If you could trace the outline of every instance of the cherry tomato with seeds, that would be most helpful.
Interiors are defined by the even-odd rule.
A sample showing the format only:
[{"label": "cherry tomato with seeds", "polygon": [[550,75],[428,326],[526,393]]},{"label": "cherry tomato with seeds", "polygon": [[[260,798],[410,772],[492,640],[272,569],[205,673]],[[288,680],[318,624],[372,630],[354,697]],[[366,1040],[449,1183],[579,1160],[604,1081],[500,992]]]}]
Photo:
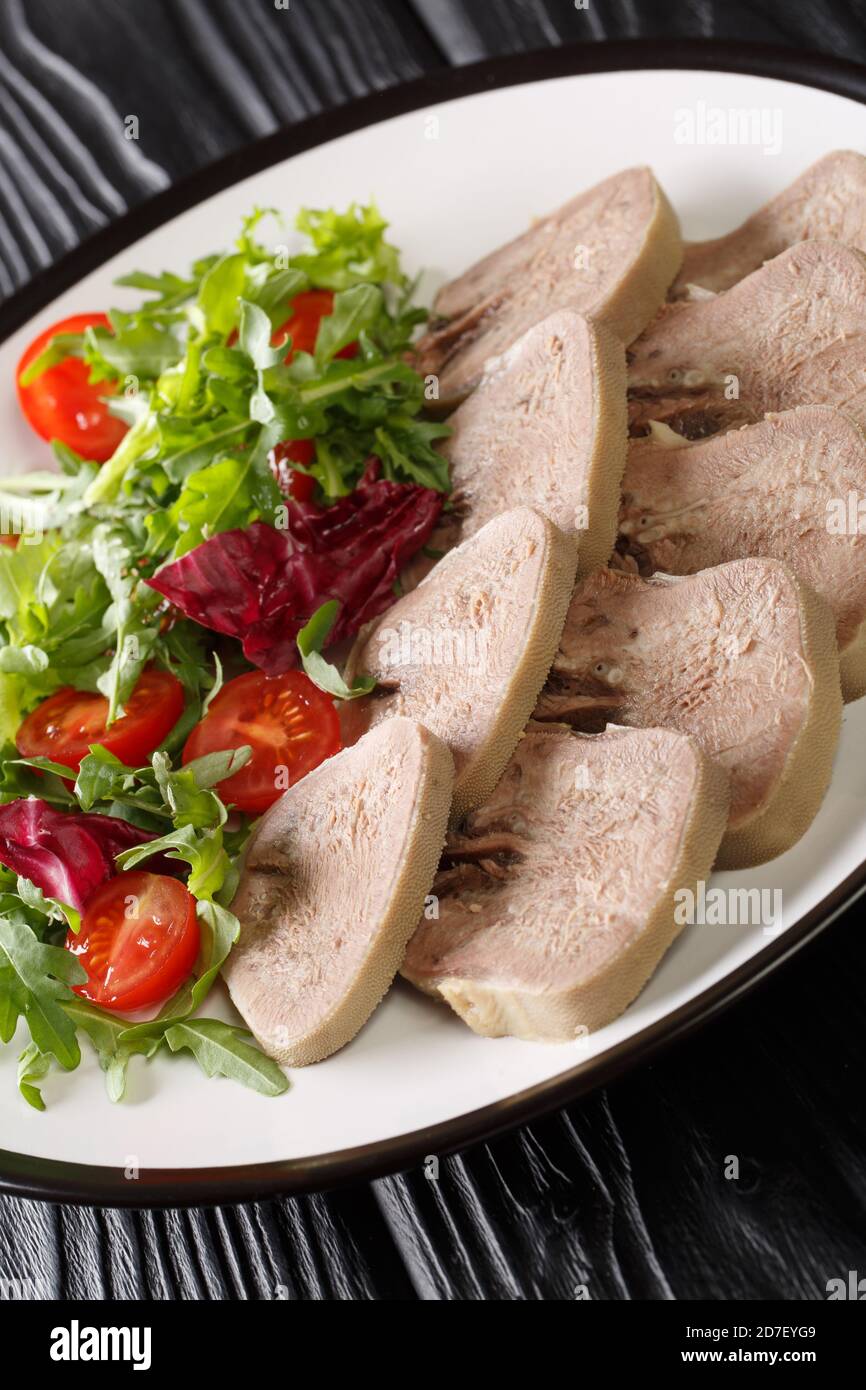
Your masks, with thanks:
[{"label": "cherry tomato with seeds", "polygon": [[216,786],[224,801],[253,816],[264,812],[286,789],[341,748],[339,718],[332,698],[319,689],[303,672],[295,670],[271,678],[260,671],[249,672],[228,682],[214,698],[203,720],[191,731],[183,752],[183,764],[209,753],[250,746],[253,754],[246,766]]},{"label": "cherry tomato with seeds", "polygon": [[184,709],[184,687],[171,673],[150,667],[142,673],[124,707],[124,713],[106,730],[109,703],[106,697],[96,693],[78,691],[71,687],[62,688],[42,702],[25,718],[16,735],[16,747],[24,757],[45,757],[77,771],[91,744],[101,744],[127,766],[141,766],[171,731]]},{"label": "cherry tomato with seeds", "polygon": [[142,871],[122,872],[98,887],[87,899],[79,933],[68,932],[65,945],[87,972],[87,982],[73,987],[75,993],[101,1008],[134,1012],[161,1003],[172,995],[192,972],[199,952],[200,933],[195,900],[183,884],[169,876]]},{"label": "cherry tomato with seeds", "polygon": [[103,398],[117,393],[117,384],[108,380],[90,383],[90,367],[80,358],[70,356],[48,368],[26,386],[22,384],[21,377],[27,368],[44,350],[55,335],[79,333],[92,326],[112,328],[107,315],[97,313],[76,315],[55,323],[35,338],[22,355],[16,371],[16,382],[21,410],[34,431],[45,440],[57,439],[88,460],[104,462],[112,455],[129,427],[124,422],[111,415]]}]

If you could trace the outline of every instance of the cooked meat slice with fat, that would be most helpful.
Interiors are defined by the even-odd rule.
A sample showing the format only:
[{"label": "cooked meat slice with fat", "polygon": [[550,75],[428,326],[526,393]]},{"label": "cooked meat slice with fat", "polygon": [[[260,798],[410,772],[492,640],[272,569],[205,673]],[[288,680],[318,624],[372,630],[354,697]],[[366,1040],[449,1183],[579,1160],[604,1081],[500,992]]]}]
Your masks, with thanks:
[{"label": "cooked meat slice with fat", "polygon": [[690,284],[718,292],[726,290],[769,260],[801,241],[820,238],[838,241],[866,251],[866,157],[850,151],[836,151],[818,160],[787,188],[749,218],[743,225],[726,235],[706,241],[686,243],[682,267],[670,293],[672,298],[686,297]]},{"label": "cooked meat slice with fat", "polygon": [[556,651],[573,585],[574,544],[545,518],[526,507],[500,514],[467,541],[447,554],[418,588],[406,595],[360,635],[347,663],[346,678],[372,674],[380,684],[375,694],[353,701],[340,712],[345,742],[351,742],[365,729],[399,713],[420,721],[450,746],[455,762],[454,817],[478,805],[491,791],[511,755],[530,714]]},{"label": "cooked meat slice with fat", "polygon": [[808,241],[789,249],[724,293],[701,302],[669,304],[629,351],[629,415],[632,431],[643,431],[651,420],[665,422],[692,438],[762,419],[766,413],[810,403],[842,407],[861,425],[866,424],[866,255],[831,241]]},{"label": "cooked meat slice with fat", "polygon": [[631,441],[623,487],[619,546],[645,576],[655,571],[681,575],[749,556],[771,557],[789,563],[797,576],[825,599],[835,617],[843,697],[851,701],[866,692],[866,435],[848,416],[830,407],[805,406],[694,444],[675,438],[665,444],[658,435]]},{"label": "cooked meat slice with fat", "polygon": [[222,970],[233,1001],[265,1051],[282,1063],[301,1066],[320,1060],[349,1042],[374,1010],[393,979],[431,887],[444,840],[453,786],[453,761],[447,748],[431,732],[407,719],[395,719],[371,731],[357,745],[332,757],[287,791],[260,821],[250,842],[233,908],[241,923],[240,940]]},{"label": "cooked meat slice with fat", "polygon": [[555,309],[572,309],[605,324],[625,344],[636,338],[658,309],[681,262],[682,248],[676,216],[649,169],[639,167],[614,175],[537,222],[519,238],[496,250],[438,292],[433,313],[446,323],[436,323],[417,345],[419,370],[438,375],[440,401],[452,403],[466,395],[481,379],[487,359],[500,355],[527,330]]},{"label": "cooked meat slice with fat", "polygon": [[562,720],[588,732],[610,721],[634,727],[670,727],[689,734],[731,774],[731,820],[720,851],[720,864],[729,868],[760,863],[785,851],[808,829],[828,786],[841,720],[839,665],[832,617],[825,603],[778,560],[743,559],[686,577],[659,575],[647,579],[602,569],[576,588],[552,672],[536,709],[535,718]]},{"label": "cooked meat slice with fat", "polygon": [[411,940],[401,973],[420,989],[446,1000],[474,1031],[491,1037],[509,1034],[529,1040],[564,1041],[613,1021],[639,993],[678,932],[675,893],[708,878],[727,816],[728,794],[725,774],[687,736],[671,730],[610,728],[594,737],[575,735],[559,726],[541,729],[531,725],[491,797],[451,836],[433,890],[439,900],[439,920],[422,920]]},{"label": "cooked meat slice with fat", "polygon": [[[625,359],[623,346],[609,331],[568,310],[560,310],[533,327],[500,358],[488,363],[486,375],[477,389],[447,420],[454,433],[439,446],[450,465],[453,512],[444,515],[429,543],[430,549],[443,551],[474,534],[494,516],[513,507],[517,498],[553,521],[565,533],[578,539],[578,573],[588,573],[609,559],[616,534],[616,515],[626,448]],[[420,574],[418,562],[409,569],[404,588],[433,566],[429,559]]]}]

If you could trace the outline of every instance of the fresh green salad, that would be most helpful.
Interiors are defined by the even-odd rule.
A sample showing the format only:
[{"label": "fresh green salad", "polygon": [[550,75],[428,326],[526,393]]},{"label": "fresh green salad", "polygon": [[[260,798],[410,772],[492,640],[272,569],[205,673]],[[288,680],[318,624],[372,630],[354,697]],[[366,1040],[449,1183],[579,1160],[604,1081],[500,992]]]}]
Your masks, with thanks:
[{"label": "fresh green salad", "polygon": [[42,1109],[41,1081],[52,1067],[75,1069],[83,1033],[97,1051],[111,1099],[123,1097],[130,1057],[188,1050],[208,1076],[228,1075],[269,1096],[285,1090],[287,1079],[244,1030],[198,1013],[240,931],[231,907],[241,853],[256,818],[306,773],[340,748],[339,701],[365,695],[367,686],[348,689],[321,649],[350,635],[394,600],[401,568],[429,539],[448,492],[447,464],[435,445],[448,429],[425,414],[428,385],[411,364],[412,334],[425,318],[375,205],[341,211],[304,209],[296,220],[303,248],[262,244],[262,209],[247,218],[233,250],[203,257],[186,273],[131,273],[117,283],[143,292],[139,308],[80,314],[51,325],[32,342],[19,363],[16,385],[24,417],[46,443],[46,469],[0,479],[0,1042],[11,1043],[23,1019],[30,1039],[18,1062],[21,1095]]}]

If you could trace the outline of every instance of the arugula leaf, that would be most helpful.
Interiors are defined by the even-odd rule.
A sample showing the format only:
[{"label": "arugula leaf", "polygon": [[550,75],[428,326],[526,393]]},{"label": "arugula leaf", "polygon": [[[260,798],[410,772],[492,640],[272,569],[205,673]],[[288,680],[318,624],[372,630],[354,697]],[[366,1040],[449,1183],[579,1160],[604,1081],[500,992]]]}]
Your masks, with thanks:
[{"label": "arugula leaf", "polygon": [[116,379],[130,376],[146,380],[154,379],[174,364],[184,352],[181,326],[173,323],[165,324],[140,315],[126,315],[114,310],[111,315],[114,331],[98,326],[92,326],[85,330],[85,356],[91,367],[91,377]]},{"label": "arugula leaf", "polygon": [[134,774],[112,753],[101,745],[95,743],[81,761],[75,783],[75,794],[83,811],[90,811],[98,800],[110,800],[132,787],[134,783]]},{"label": "arugula leaf", "polygon": [[[73,685],[80,689],[95,689],[99,679],[111,664],[111,595],[94,562],[93,550],[87,539],[68,538],[60,531],[45,536],[38,545],[0,550],[0,633],[0,646],[4,635],[9,648],[35,647],[46,653],[50,661],[43,671],[39,658],[24,662],[6,656],[6,671],[0,671],[0,708],[8,712],[7,735],[13,737],[25,709],[62,685]],[[150,593],[143,595],[146,606],[155,607]],[[17,716],[15,729],[8,727]],[[14,675],[7,667],[15,665]]]},{"label": "arugula leaf", "polygon": [[199,788],[213,787],[242,769],[248,762],[253,753],[250,745],[243,745],[238,748],[224,751],[216,751],[196,758],[185,765],[184,772],[193,778]]},{"label": "arugula leaf", "polygon": [[337,668],[323,658],[321,652],[338,616],[340,605],[337,600],[330,600],[319,607],[304,627],[299,631],[296,640],[304,671],[317,687],[338,699],[349,700],[368,694],[375,688],[376,682],[374,677],[358,677],[351,687],[347,685]]},{"label": "arugula leaf", "polygon": [[277,271],[264,281],[261,287],[250,296],[251,300],[268,315],[273,329],[280,326],[288,319],[287,307],[296,296],[308,287],[309,281],[307,276],[297,268],[288,267]]},{"label": "arugula leaf", "polygon": [[44,673],[50,664],[48,654],[41,648],[28,643],[20,647],[10,646],[0,648],[0,672],[7,673],[29,675],[38,675]]},{"label": "arugula leaf", "polygon": [[34,1109],[45,1111],[45,1104],[41,1092],[35,1083],[44,1079],[50,1068],[51,1059],[50,1055],[43,1053],[35,1043],[31,1042],[20,1055],[17,1076],[18,1087],[22,1096]]},{"label": "arugula leaf", "polygon": [[270,321],[266,313],[257,304],[241,299],[240,312],[239,345],[241,350],[250,360],[256,369],[263,370],[279,362],[283,349],[271,347],[270,341],[272,333]]},{"label": "arugula leaf", "polygon": [[171,859],[185,862],[190,865],[191,871],[187,885],[192,895],[209,901],[222,886],[230,866],[224,846],[221,827],[197,832],[191,824],[185,824],[146,844],[123,851],[115,860],[121,869],[130,869],[153,854],[164,853]]},{"label": "arugula leaf", "polygon": [[16,915],[0,916],[0,962],[3,957],[17,977],[19,986],[24,992],[24,1014],[33,1042],[42,1052],[51,1053],[63,1069],[73,1070],[81,1059],[75,1028],[61,1006],[61,1001],[70,998],[69,984],[81,984],[88,978],[81,964],[67,950],[40,942],[26,922]]},{"label": "arugula leaf", "polygon": [[278,363],[283,350],[270,347],[271,323],[266,313],[256,304],[242,299],[240,320],[239,341],[242,352],[246,354],[256,371],[256,385],[249,397],[248,411],[250,419],[265,426],[275,418],[275,407],[265,388],[263,372]]},{"label": "arugula leaf", "polygon": [[3,955],[0,955],[0,1043],[9,1044],[16,1030],[19,1018],[23,1016],[27,1000],[27,992],[16,973]]},{"label": "arugula leaf", "polygon": [[[249,372],[249,362],[247,356],[236,346],[229,347],[216,345],[209,348],[202,354],[202,368],[211,375],[229,383],[238,383],[243,381]],[[209,388],[213,393],[214,382],[210,381]]]},{"label": "arugula leaf", "polygon": [[[97,802],[109,802],[112,808],[127,807],[171,820],[173,828],[156,841],[137,846],[119,856],[117,862],[128,869],[149,856],[136,853],[141,848],[150,852],[170,852],[170,856],[190,863],[194,871],[189,890],[194,891],[195,873],[209,865],[205,878],[210,886],[204,896],[209,897],[219,891],[222,882],[211,882],[221,846],[213,837],[204,834],[197,838],[194,831],[218,830],[226,821],[226,809],[221,799],[211,788],[246,765],[252,753],[250,746],[208,754],[177,770],[172,769],[170,757],[164,750],[152,754],[150,765],[137,770],[127,767],[101,745],[93,745],[82,761],[75,785],[77,799],[83,811],[91,811]],[[33,759],[31,763],[43,764],[44,760]]]},{"label": "arugula leaf", "polygon": [[26,387],[30,385],[45,371],[58,364],[69,356],[84,357],[84,333],[66,333],[53,336],[42,351],[27,367],[21,374],[19,379],[22,386]]},{"label": "arugula leaf", "polygon": [[296,220],[296,227],[309,236],[315,249],[312,253],[295,255],[290,262],[292,266],[303,271],[314,286],[335,290],[343,290],[361,282],[403,284],[404,278],[399,267],[399,252],[383,238],[388,225],[373,203],[363,207],[354,203],[343,214],[331,209],[302,209]]},{"label": "arugula leaf", "polygon": [[158,298],[147,307],[151,309],[158,308],[164,311],[177,308],[195,294],[197,286],[196,279],[185,279],[172,272],[164,271],[157,275],[141,272],[132,272],[116,278],[114,283],[120,286],[135,288],[155,293]]},{"label": "arugula leaf", "polygon": [[315,359],[319,366],[326,364],[344,347],[357,340],[362,331],[371,329],[382,313],[384,300],[381,289],[371,284],[360,284],[335,295],[332,313],[321,319],[315,346]]},{"label": "arugula leaf", "polygon": [[222,683],[222,665],[216,651],[210,657],[205,648],[206,633],[196,624],[189,621],[183,621],[174,625],[161,637],[158,652],[161,663],[182,682],[185,693],[185,710],[158,750],[168,752],[173,756],[182,749],[190,732],[206,711],[208,704]]},{"label": "arugula leaf", "polygon": [[208,271],[202,280],[197,302],[203,316],[207,330],[222,336],[228,335],[238,322],[239,301],[244,291],[246,276],[246,256],[241,252],[223,255]]},{"label": "arugula leaf", "polygon": [[17,875],[16,892],[21,901],[28,907],[47,918],[50,922],[59,921],[64,927],[69,926],[76,934],[80,928],[80,913],[74,908],[54,897],[46,897],[42,890],[25,877]]},{"label": "arugula leaf", "polygon": [[104,625],[113,638],[115,650],[108,670],[97,679],[97,689],[109,699],[106,728],[122,713],[124,703],[131,693],[149,657],[157,638],[157,631],[149,622],[148,606],[151,611],[158,605],[147,589],[140,597],[138,605],[133,604],[133,591],[137,582],[132,555],[127,536],[103,524],[97,526],[92,535],[92,551],[95,568],[104,580],[112,601],[104,615]]},{"label": "arugula leaf", "polygon": [[45,536],[38,545],[23,547],[0,549],[0,619],[5,620],[8,639],[20,646],[31,641],[38,645],[46,630],[48,618],[48,609],[52,596],[50,591],[46,592],[46,581],[52,561],[58,553],[59,542],[56,536]]},{"label": "arugula leaf", "polygon": [[210,788],[246,765],[252,755],[251,746],[246,745],[236,750],[211,754],[189,763],[177,772],[171,770],[170,761],[165,753],[154,753],[152,761],[158,787],[171,812],[175,827],[191,826],[196,828],[217,827],[225,823],[227,813],[222,801]]},{"label": "arugula leaf", "polygon": [[246,526],[259,518],[271,521],[282,499],[271,472],[256,467],[253,458],[228,455],[188,476],[183,491],[168,513],[172,521],[176,523],[181,532],[173,553],[173,558],[178,558],[208,537],[220,532]]},{"label": "arugula leaf", "polygon": [[450,485],[448,461],[432,447],[433,440],[446,437],[450,434],[450,427],[440,423],[421,421],[400,412],[393,412],[385,424],[375,430],[374,450],[382,462],[385,476],[398,480],[407,476],[421,485],[445,492],[449,490]]},{"label": "arugula leaf", "polygon": [[125,1094],[128,1062],[133,1055],[140,1054],[151,1057],[161,1045],[161,1038],[128,1038],[123,1035],[128,1031],[127,1021],[97,1008],[75,996],[63,1004],[64,1010],[76,1027],[86,1034],[97,1053],[100,1066],[105,1073],[107,1094],[112,1102],[120,1102]]},{"label": "arugula leaf", "polygon": [[257,266],[268,259],[265,249],[258,243],[253,234],[265,218],[272,217],[282,226],[283,218],[279,210],[272,207],[261,207],[255,204],[251,212],[242,217],[241,230],[235,244],[238,249],[246,254],[251,263]]},{"label": "arugula leaf", "polygon": [[0,501],[2,505],[3,533],[20,535],[19,548],[39,544],[45,533],[62,524],[67,514],[75,510],[95,472],[95,466],[87,463],[55,440],[52,447],[60,465],[66,471],[62,474],[39,471],[0,478]]},{"label": "arugula leaf", "polygon": [[144,412],[121,440],[110,459],[104,464],[90,483],[84,495],[84,502],[90,507],[116,499],[127,472],[134,464],[155,454],[160,440],[159,420],[151,410]]},{"label": "arugula leaf", "polygon": [[171,420],[163,417],[160,422],[163,446],[160,462],[160,467],[170,484],[180,484],[192,473],[210,463],[218,456],[233,448],[242,446],[250,430],[250,421],[246,418],[239,420],[231,413],[221,412],[214,416],[198,420]]},{"label": "arugula leaf", "polygon": [[[23,797],[34,796],[62,809],[72,809],[76,803],[75,798],[60,779],[64,777],[72,781],[74,777],[72,771],[47,759],[22,759],[17,756],[17,750],[13,744],[7,742],[0,747],[0,805]],[[35,775],[30,768],[39,769],[39,775]]]},{"label": "arugula leaf", "polygon": [[286,1091],[290,1082],[276,1062],[245,1041],[248,1031],[214,1019],[198,1018],[171,1026],[164,1035],[172,1053],[185,1048],[192,1052],[207,1077],[220,1075],[233,1078],[261,1094],[273,1097]]}]

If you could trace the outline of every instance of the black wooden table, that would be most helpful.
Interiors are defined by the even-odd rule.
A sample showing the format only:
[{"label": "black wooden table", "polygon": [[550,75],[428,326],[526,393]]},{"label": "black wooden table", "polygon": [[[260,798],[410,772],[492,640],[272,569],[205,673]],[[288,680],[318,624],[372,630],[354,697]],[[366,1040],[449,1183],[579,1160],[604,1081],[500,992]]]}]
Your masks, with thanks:
[{"label": "black wooden table", "polygon": [[[65,1207],[0,1198],[0,1277],[11,1264],[57,1297],[93,1299],[571,1299],[582,1285],[591,1299],[824,1299],[828,1279],[866,1272],[866,1127],[864,1109],[866,939],[856,907],[759,991],[661,1059],[548,1119],[442,1163],[437,1183],[419,1171],[328,1194],[221,1209],[142,1212]],[[94,230],[189,172],[281,125],[449,64],[562,43],[646,36],[715,37],[790,45],[866,62],[866,4],[835,0],[794,8],[786,0],[590,1],[585,11],[564,0],[293,0],[286,8],[261,0],[0,0],[0,297],[7,296]],[[124,139],[123,119],[138,116],[139,140]],[[732,1154],[741,1160],[738,1180],[724,1178]]]}]

